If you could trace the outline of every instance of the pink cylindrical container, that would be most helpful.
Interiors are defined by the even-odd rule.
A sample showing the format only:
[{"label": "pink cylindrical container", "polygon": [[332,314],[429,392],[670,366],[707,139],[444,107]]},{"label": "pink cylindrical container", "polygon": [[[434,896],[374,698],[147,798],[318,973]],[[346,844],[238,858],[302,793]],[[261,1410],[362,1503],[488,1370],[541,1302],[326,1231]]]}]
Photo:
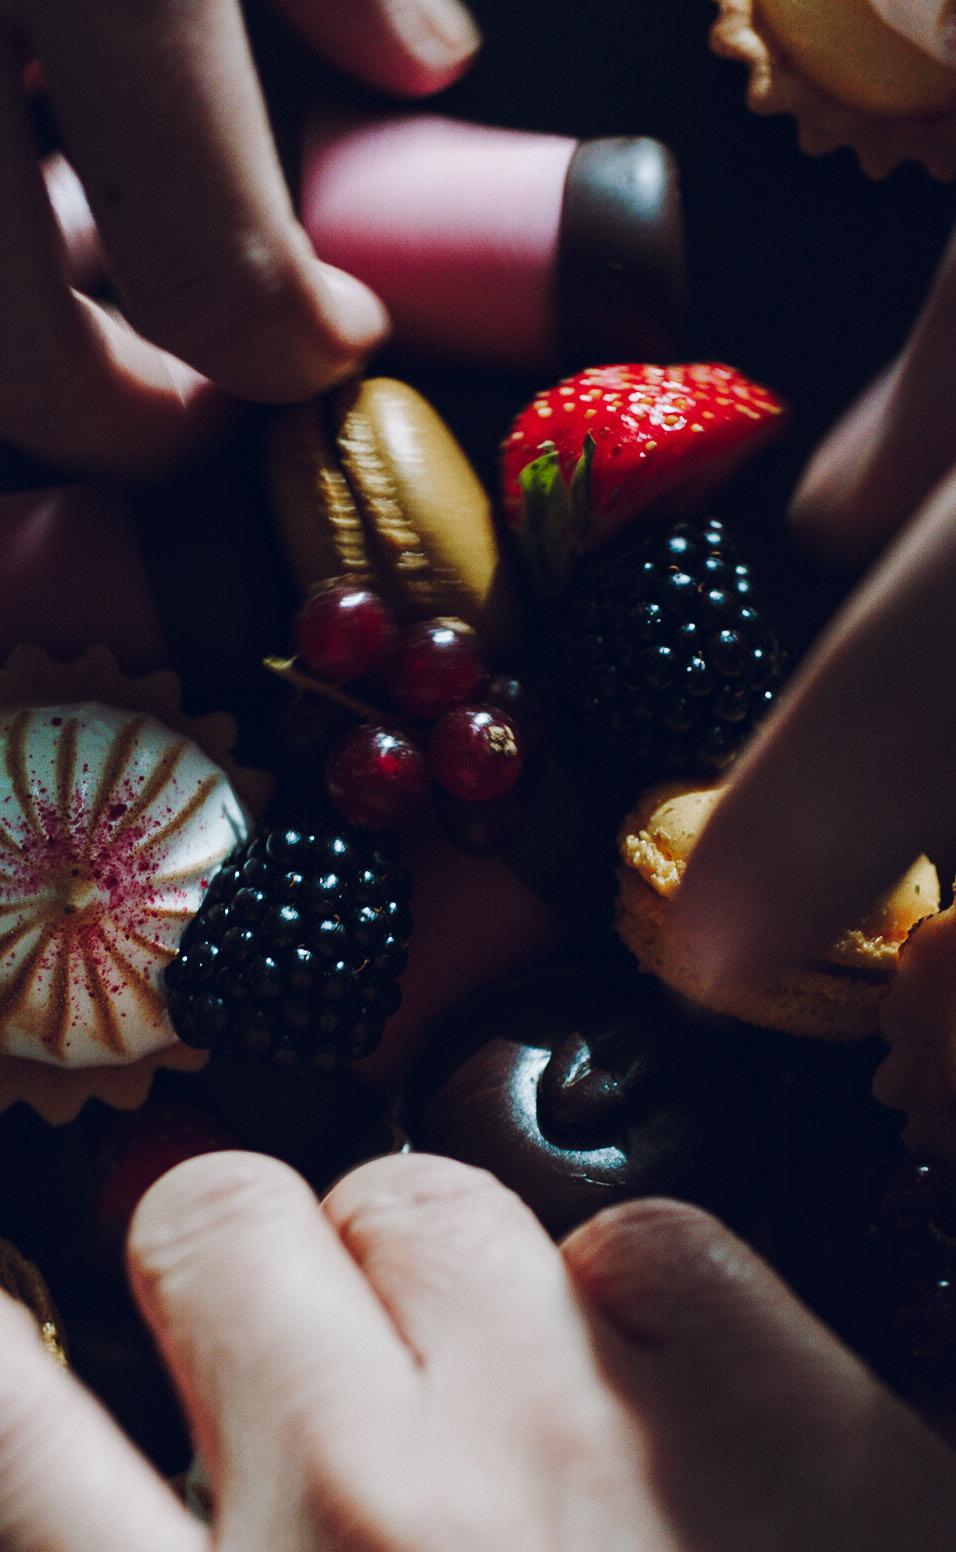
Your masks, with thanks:
[{"label": "pink cylindrical container", "polygon": [[645,137],[576,142],[570,138],[488,128],[421,113],[359,118],[355,113],[315,113],[305,135],[300,214],[320,257],[360,277],[381,295],[391,312],[398,346],[416,354],[526,369],[577,365],[600,359],[659,359],[673,352],[677,344],[684,301],[684,262],[679,180],[673,156],[661,143]]}]

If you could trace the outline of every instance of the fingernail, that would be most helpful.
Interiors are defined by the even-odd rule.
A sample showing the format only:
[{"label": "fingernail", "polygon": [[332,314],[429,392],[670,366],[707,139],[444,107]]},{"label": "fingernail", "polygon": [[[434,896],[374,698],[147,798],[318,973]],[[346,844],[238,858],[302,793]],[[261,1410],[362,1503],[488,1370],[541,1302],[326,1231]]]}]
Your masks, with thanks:
[{"label": "fingernail", "polygon": [[478,50],[482,41],[481,33],[470,12],[457,0],[388,0],[388,12],[393,27],[406,47],[428,68],[445,69],[468,58]]},{"label": "fingernail", "polygon": [[353,276],[333,266],[322,265],[322,273],[329,300],[331,319],[345,352],[363,354],[383,341],[390,331],[390,321],[384,305],[371,289]]}]

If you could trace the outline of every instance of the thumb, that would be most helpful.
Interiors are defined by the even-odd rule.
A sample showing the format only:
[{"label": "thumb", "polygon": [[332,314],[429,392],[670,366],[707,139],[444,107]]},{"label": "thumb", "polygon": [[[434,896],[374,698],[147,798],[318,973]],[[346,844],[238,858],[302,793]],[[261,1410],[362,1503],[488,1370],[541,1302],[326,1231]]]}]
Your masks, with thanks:
[{"label": "thumb", "polygon": [[691,1546],[718,1552],[760,1547],[780,1552],[899,1552],[945,1552],[956,1520],[956,1476],[951,1453],[873,1378],[798,1302],[768,1267],[718,1223],[694,1208],[664,1201],[636,1201],[608,1211],[573,1233],[563,1246],[566,1263],[579,1292],[607,1333],[609,1374],[618,1375],[647,1438],[650,1483]]}]

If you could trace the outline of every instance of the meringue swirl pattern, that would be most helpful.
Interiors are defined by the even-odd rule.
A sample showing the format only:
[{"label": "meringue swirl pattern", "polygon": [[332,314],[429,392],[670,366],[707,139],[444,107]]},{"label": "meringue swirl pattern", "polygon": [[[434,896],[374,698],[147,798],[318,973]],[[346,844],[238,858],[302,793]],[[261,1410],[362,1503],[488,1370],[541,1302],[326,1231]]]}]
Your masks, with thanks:
[{"label": "meringue swirl pattern", "polygon": [[57,706],[10,706],[0,709],[0,1051],[70,1068],[132,1062],[174,1043],[161,977],[219,864],[248,833],[248,818],[227,777],[195,744],[148,716],[88,703]]}]

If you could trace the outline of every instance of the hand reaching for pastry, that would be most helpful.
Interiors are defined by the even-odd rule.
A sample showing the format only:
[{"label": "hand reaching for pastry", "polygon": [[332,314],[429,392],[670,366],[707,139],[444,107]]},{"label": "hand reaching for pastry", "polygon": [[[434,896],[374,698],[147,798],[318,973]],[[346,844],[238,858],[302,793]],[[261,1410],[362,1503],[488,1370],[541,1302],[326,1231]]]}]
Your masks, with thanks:
[{"label": "hand reaching for pastry", "polygon": [[766,1552],[945,1552],[956,1516],[956,1475],[951,1454],[819,1327],[755,1258],[713,1221],[679,1204],[636,1202],[605,1213],[557,1249],[518,1201],[484,1174],[422,1155],[376,1161],[344,1179],[321,1207],[302,1181],[275,1160],[219,1153],[180,1166],[152,1189],[133,1222],[130,1255],[135,1291],[177,1379],[219,1506],[212,1531],[193,1521],[108,1419],[42,1349],[26,1315],[5,1301],[0,1308],[0,1544],[8,1552],[201,1552],[269,1548],[271,1552],[486,1552]]},{"label": "hand reaching for pastry", "polygon": [[[244,398],[271,401],[300,399],[349,374],[388,329],[384,308],[360,282],[318,261],[292,213],[236,0],[0,0],[0,438],[33,455],[82,467],[134,471],[160,465],[215,411],[212,383]],[[457,0],[277,0],[289,19],[324,58],[380,91],[414,96],[437,90],[459,75],[479,42],[469,15]],[[88,256],[91,229],[90,206],[117,292],[136,331],[68,285]],[[39,84],[47,91],[76,172],[57,159],[41,174],[28,121],[26,93]],[[50,200],[62,218],[58,234]]]},{"label": "hand reaching for pastry", "polygon": [[956,418],[956,243],[954,238],[920,319],[900,357],[817,451],[797,493],[791,516],[797,531],[825,557],[854,564],[880,557],[823,635],[744,759],[687,869],[679,901],[680,929],[692,935],[702,971],[714,984],[791,967],[823,948],[923,851],[939,863],[944,877],[956,844]]}]

